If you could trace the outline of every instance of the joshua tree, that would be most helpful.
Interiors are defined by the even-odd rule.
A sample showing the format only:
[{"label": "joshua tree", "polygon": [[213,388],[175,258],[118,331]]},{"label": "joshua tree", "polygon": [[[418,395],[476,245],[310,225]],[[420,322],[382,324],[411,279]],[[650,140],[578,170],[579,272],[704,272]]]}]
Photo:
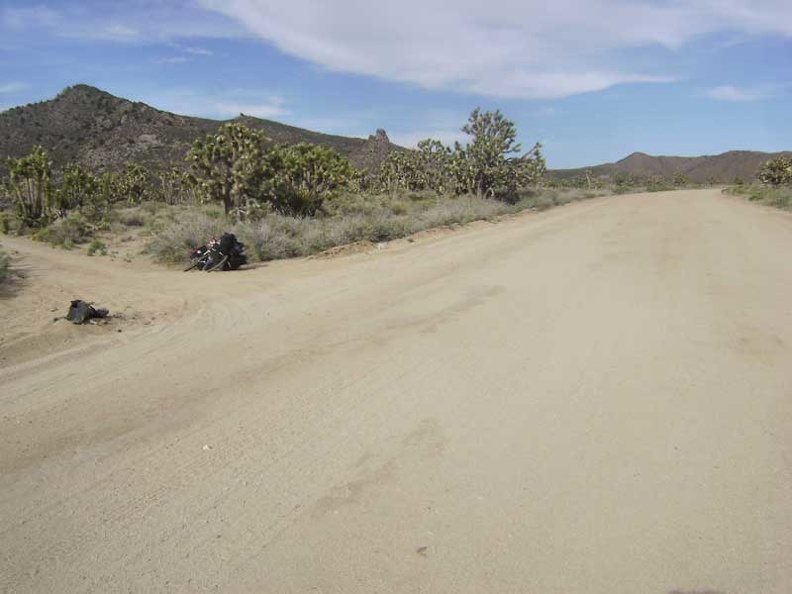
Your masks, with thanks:
[{"label": "joshua tree", "polygon": [[8,158],[7,163],[9,171],[9,187],[20,219],[24,224],[35,227],[47,223],[53,207],[53,191],[51,181],[51,163],[47,154],[41,146],[34,146],[28,155],[19,159]]},{"label": "joshua tree", "polygon": [[259,198],[263,176],[262,159],[266,138],[260,131],[256,131],[238,123],[229,123],[222,126],[217,133],[208,135],[203,139],[196,139],[186,158],[193,174],[200,188],[209,199],[219,201],[223,203],[226,214],[236,207],[243,206],[250,200]]}]

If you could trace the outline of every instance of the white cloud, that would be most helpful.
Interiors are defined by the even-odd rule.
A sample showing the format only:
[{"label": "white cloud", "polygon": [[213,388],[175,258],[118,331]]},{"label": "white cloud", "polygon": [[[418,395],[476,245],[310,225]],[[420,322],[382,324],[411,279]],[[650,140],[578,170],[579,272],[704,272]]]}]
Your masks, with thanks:
[{"label": "white cloud", "polygon": [[705,94],[710,98],[722,101],[739,102],[748,102],[761,100],[767,98],[769,94],[760,90],[752,89],[744,89],[729,85],[723,85],[707,90]]},{"label": "white cloud", "polygon": [[423,86],[504,97],[554,98],[601,90],[623,83],[663,83],[674,79],[669,73],[632,67],[624,50],[656,47],[677,50],[696,37],[719,32],[792,35],[792,14],[786,0],[660,0],[639,2],[624,0],[555,0],[551,3],[534,0],[455,0],[410,0],[362,3],[357,0],[292,0],[286,4],[265,0],[197,0],[205,7],[237,20],[256,35],[290,54],[332,70],[367,75]]},{"label": "white cloud", "polygon": [[[195,39],[238,38],[248,36],[246,30],[231,19],[219,18],[217,13],[202,9],[195,0],[127,0],[123,2],[109,2],[105,0],[82,0],[78,2],[60,3],[44,0],[38,5],[21,8],[13,6],[14,0],[8,0],[0,8],[0,33],[4,27],[8,32],[27,33],[42,29],[52,36],[126,43],[139,43],[158,42],[181,39]],[[192,48],[197,53],[209,52],[200,48]],[[25,0],[16,0],[21,4]]]},{"label": "white cloud", "polygon": [[509,98],[532,98],[551,99],[604,90],[619,84],[630,83],[660,83],[673,82],[677,79],[668,76],[644,75],[610,72],[584,71],[564,73],[549,73],[541,71],[514,70],[510,71],[505,68],[499,71],[487,72],[476,81],[468,85],[467,90],[486,96]]},{"label": "white cloud", "polygon": [[10,6],[4,6],[0,12],[0,22],[4,26],[16,29],[24,29],[30,27],[52,27],[58,25],[61,21],[59,13],[43,5],[22,8],[18,8]]},{"label": "white cloud", "polygon": [[400,133],[389,134],[390,141],[397,145],[408,148],[416,148],[419,142],[429,138],[441,141],[446,146],[453,147],[455,142],[459,142],[463,145],[467,144],[470,137],[458,128],[456,129],[423,130]]},{"label": "white cloud", "polygon": [[159,60],[160,63],[169,64],[180,64],[185,63],[189,61],[189,59],[183,56],[176,56],[172,57],[163,58]]},{"label": "white cloud", "polygon": [[253,103],[221,102],[214,103],[213,112],[219,116],[224,117],[235,117],[241,114],[267,119],[279,117],[290,113],[284,108],[281,99],[273,98],[269,102],[252,104]]},{"label": "white cloud", "polygon": [[7,83],[0,84],[0,94],[4,94],[13,93],[25,89],[29,86],[27,84],[19,82],[11,82]]},{"label": "white cloud", "polygon": [[98,39],[102,39],[111,41],[126,42],[131,42],[139,40],[141,36],[140,30],[126,25],[118,24],[112,24],[97,31],[93,36]]},{"label": "white cloud", "polygon": [[217,119],[229,119],[243,114],[263,118],[277,118],[292,113],[286,108],[284,98],[262,89],[221,89],[220,92],[203,91],[187,88],[176,88],[168,90],[158,89],[151,93],[146,93],[135,98],[156,108],[178,114]]},{"label": "white cloud", "polygon": [[195,55],[210,56],[215,55],[212,51],[207,49],[196,47],[188,47],[184,49],[188,53]]}]

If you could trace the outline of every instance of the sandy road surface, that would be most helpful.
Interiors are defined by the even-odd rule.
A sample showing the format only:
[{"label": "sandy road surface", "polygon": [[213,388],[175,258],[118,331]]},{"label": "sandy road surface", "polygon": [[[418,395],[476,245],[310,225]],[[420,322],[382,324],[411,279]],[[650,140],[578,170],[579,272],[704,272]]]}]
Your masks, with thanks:
[{"label": "sandy road surface", "polygon": [[[279,263],[235,274],[185,274],[62,252],[16,240],[3,240],[28,270],[27,283],[13,299],[0,301],[5,332],[0,345],[0,592],[505,592],[629,594],[714,591],[729,594],[787,594],[792,587],[792,217],[705,190],[603,199],[334,259]],[[78,328],[49,319],[76,292],[129,316],[106,327]]]}]

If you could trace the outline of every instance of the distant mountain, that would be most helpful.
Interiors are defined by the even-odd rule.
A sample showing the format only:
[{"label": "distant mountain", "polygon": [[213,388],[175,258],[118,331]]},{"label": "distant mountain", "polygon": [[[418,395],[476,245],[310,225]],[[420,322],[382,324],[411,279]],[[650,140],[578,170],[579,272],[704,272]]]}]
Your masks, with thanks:
[{"label": "distant mountain", "polygon": [[560,180],[582,177],[588,170],[593,178],[612,178],[618,175],[629,175],[643,177],[656,177],[671,181],[678,174],[684,175],[689,181],[701,183],[732,183],[738,179],[749,181],[755,178],[762,164],[768,160],[781,156],[792,157],[792,152],[769,153],[750,151],[730,151],[716,156],[685,157],[653,156],[639,152],[633,153],[619,162],[575,169],[553,170],[548,173],[549,177]]},{"label": "distant mountain", "polygon": [[[157,167],[175,165],[184,166],[184,156],[194,140],[217,130],[224,121],[178,115],[157,109],[140,102],[132,102],[87,85],[80,84],[67,88],[53,99],[0,112],[0,174],[5,173],[5,158],[25,156],[34,145],[43,145],[56,167],[75,161],[96,170],[117,170],[129,161]],[[753,179],[762,163],[779,155],[792,156],[792,152],[768,153],[745,151],[731,151],[717,156],[685,157],[652,156],[637,152],[617,162],[581,168],[549,171],[548,178],[569,179],[584,176],[587,170],[595,177],[613,177],[620,174],[670,179],[680,173],[693,182],[731,183],[738,177],[747,181]],[[365,139],[324,134],[241,114],[232,120],[262,131],[275,142],[295,143],[306,142],[334,149],[358,167],[374,171],[390,152],[403,149],[391,143],[383,129]]]},{"label": "distant mountain", "polygon": [[[87,85],[80,84],[67,88],[54,99],[10,109],[0,113],[0,170],[5,170],[5,158],[23,156],[35,145],[43,145],[56,167],[71,162],[77,162],[97,170],[113,170],[121,168],[129,160],[149,166],[184,165],[184,156],[195,139],[217,130],[224,121],[183,116],[159,110],[140,102],[132,102]],[[383,129],[366,139],[323,134],[241,114],[233,120],[262,131],[273,141],[290,143],[307,142],[335,149],[358,167],[374,170],[390,152],[400,148],[391,143]]]}]

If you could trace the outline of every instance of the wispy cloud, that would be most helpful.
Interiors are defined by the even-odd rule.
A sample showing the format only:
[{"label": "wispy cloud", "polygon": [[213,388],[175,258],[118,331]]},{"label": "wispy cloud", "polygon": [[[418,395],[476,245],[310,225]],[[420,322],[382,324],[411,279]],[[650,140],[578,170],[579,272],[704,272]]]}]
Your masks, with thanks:
[{"label": "wispy cloud", "polygon": [[416,148],[419,142],[430,138],[441,141],[444,145],[452,147],[456,141],[464,145],[469,141],[469,137],[459,129],[439,129],[437,130],[421,130],[399,133],[395,133],[389,136],[390,140],[395,144],[408,148]]},{"label": "wispy cloud", "polygon": [[207,56],[211,56],[215,53],[210,50],[198,47],[188,47],[184,51],[191,54],[196,55]]},{"label": "wispy cloud", "polygon": [[119,24],[111,24],[96,33],[96,37],[108,40],[128,42],[140,39],[141,35],[140,31],[136,28],[127,25]]},{"label": "wispy cloud", "polygon": [[404,0],[399,3],[361,3],[357,0],[337,0],[332,3],[300,0],[277,4],[268,0],[198,0],[202,6],[237,20],[255,34],[285,52],[332,70],[373,76],[434,89],[445,89],[502,97],[554,98],[601,90],[623,83],[662,83],[676,80],[672,73],[631,66],[629,51],[636,48],[661,48],[675,52],[697,37],[722,32],[792,35],[792,15],[787,0],[754,0],[750,6],[742,0],[692,0],[631,2],[627,0],[604,0],[595,4],[587,0],[557,0],[550,4],[536,0],[458,0],[451,4],[443,0]]},{"label": "wispy cloud", "polygon": [[20,82],[9,82],[0,84],[0,94],[7,94],[17,92],[28,88],[27,84]]},{"label": "wispy cloud", "polygon": [[218,116],[227,117],[234,117],[242,114],[267,119],[279,117],[286,115],[290,112],[284,108],[283,103],[280,99],[274,98],[269,101],[270,102],[253,104],[249,103],[223,102],[218,102],[214,104],[214,111]]},{"label": "wispy cloud", "polygon": [[180,64],[188,62],[189,58],[182,56],[171,56],[173,57],[168,57],[158,60],[159,63],[166,64]]},{"label": "wispy cloud", "polygon": [[[0,28],[17,33],[41,30],[58,37],[107,41],[121,43],[145,43],[184,39],[197,39],[237,38],[249,36],[246,30],[232,20],[201,8],[195,0],[185,0],[157,2],[150,0],[127,0],[123,2],[108,2],[104,0],[83,0],[79,2],[65,3],[42,0],[40,4],[33,6],[24,6],[24,0],[7,0],[0,8]],[[190,47],[196,51],[190,53],[205,53],[209,51]]]},{"label": "wispy cloud", "polygon": [[56,11],[43,5],[23,7],[16,7],[6,5],[0,11],[0,22],[4,27],[8,27],[14,29],[25,29],[31,27],[54,27],[61,23],[61,19],[60,14]]},{"label": "wispy cloud", "polygon": [[208,49],[202,47],[194,46],[188,46],[175,42],[169,42],[167,45],[174,50],[181,53],[185,53],[194,56],[210,56],[214,55],[214,52]]},{"label": "wispy cloud", "polygon": [[183,89],[161,90],[137,98],[152,106],[178,114],[220,119],[234,118],[242,114],[263,118],[278,118],[291,113],[283,98],[265,90],[245,89],[230,89],[218,92],[203,92],[192,89],[182,88]]},{"label": "wispy cloud", "polygon": [[709,89],[704,93],[709,97],[720,101],[739,102],[749,102],[762,100],[767,98],[771,95],[768,92],[755,89],[745,89],[729,85],[725,85]]}]

